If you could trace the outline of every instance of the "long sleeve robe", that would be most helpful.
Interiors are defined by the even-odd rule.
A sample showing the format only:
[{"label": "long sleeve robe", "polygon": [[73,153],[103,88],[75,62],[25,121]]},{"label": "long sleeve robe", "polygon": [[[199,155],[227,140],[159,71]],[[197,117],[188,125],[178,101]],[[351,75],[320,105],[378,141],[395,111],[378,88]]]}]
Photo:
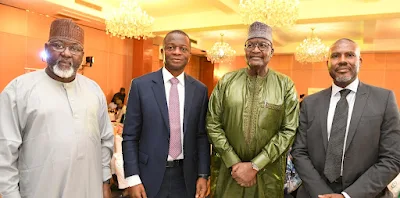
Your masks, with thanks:
[{"label": "long sleeve robe", "polygon": [[113,146],[113,130],[107,112],[107,105],[105,97],[99,86],[91,80],[81,75],[77,75],[75,80],[70,83],[63,83],[53,80],[43,70],[26,74],[16,78],[3,90],[0,96],[0,194],[3,194],[3,198],[69,198],[73,197],[80,198],[103,198],[103,192],[102,188],[103,182],[111,177],[110,164]]},{"label": "long sleeve robe", "polygon": [[[245,68],[225,75],[218,83],[211,95],[207,117],[207,130],[213,146],[212,184],[213,196],[217,198],[245,197],[250,198],[254,197],[263,198],[283,198],[283,192],[286,163],[286,154],[294,139],[296,129],[298,125],[298,101],[296,91],[293,82],[286,76],[270,69],[265,77],[250,77]],[[231,166],[239,162],[251,162],[257,165],[260,170],[257,174],[257,184],[249,188],[240,187],[231,175]]]}]

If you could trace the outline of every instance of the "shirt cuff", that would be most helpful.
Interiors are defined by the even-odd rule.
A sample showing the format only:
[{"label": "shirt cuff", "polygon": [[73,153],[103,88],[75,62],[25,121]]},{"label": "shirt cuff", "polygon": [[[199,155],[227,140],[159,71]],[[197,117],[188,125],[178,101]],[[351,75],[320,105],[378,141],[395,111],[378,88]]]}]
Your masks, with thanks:
[{"label": "shirt cuff", "polygon": [[345,192],[340,193],[346,198],[352,198]]},{"label": "shirt cuff", "polygon": [[103,182],[107,181],[107,180],[111,179],[112,175],[111,177],[111,171],[110,167],[103,167]]},{"label": "shirt cuff", "polygon": [[127,177],[126,180],[128,184],[129,187],[135,186],[142,183],[140,178],[139,175],[132,175],[134,176]]}]

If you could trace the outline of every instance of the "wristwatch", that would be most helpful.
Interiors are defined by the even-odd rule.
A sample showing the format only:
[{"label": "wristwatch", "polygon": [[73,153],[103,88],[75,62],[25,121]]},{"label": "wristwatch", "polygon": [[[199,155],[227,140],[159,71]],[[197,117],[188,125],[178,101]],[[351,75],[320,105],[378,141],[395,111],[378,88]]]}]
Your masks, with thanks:
[{"label": "wristwatch", "polygon": [[257,171],[259,171],[259,169],[255,163],[251,162],[252,168]]},{"label": "wristwatch", "polygon": [[207,180],[208,180],[209,176],[208,174],[200,174],[199,173],[198,178],[203,178]]}]

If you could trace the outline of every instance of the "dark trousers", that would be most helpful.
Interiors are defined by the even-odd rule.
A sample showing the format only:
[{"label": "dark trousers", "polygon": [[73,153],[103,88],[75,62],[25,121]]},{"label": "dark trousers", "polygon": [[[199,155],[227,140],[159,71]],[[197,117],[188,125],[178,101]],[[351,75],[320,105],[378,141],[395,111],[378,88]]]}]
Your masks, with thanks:
[{"label": "dark trousers", "polygon": [[156,196],[156,198],[187,198],[189,197],[187,193],[183,172],[183,168],[180,164],[179,166],[171,167],[167,167],[164,176],[162,184],[160,190]]}]

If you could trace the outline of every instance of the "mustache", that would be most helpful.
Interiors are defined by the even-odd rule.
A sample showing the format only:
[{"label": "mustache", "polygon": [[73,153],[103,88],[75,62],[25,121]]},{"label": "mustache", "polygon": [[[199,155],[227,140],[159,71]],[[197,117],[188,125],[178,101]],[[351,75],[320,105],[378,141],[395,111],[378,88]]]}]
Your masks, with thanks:
[{"label": "mustache", "polygon": [[343,65],[338,67],[334,70],[337,71],[342,69],[346,69],[351,70],[352,68],[346,65]]},{"label": "mustache", "polygon": [[69,64],[72,68],[73,64],[72,60],[64,60],[66,59],[59,58],[56,63],[57,65],[61,62],[62,62]]}]

